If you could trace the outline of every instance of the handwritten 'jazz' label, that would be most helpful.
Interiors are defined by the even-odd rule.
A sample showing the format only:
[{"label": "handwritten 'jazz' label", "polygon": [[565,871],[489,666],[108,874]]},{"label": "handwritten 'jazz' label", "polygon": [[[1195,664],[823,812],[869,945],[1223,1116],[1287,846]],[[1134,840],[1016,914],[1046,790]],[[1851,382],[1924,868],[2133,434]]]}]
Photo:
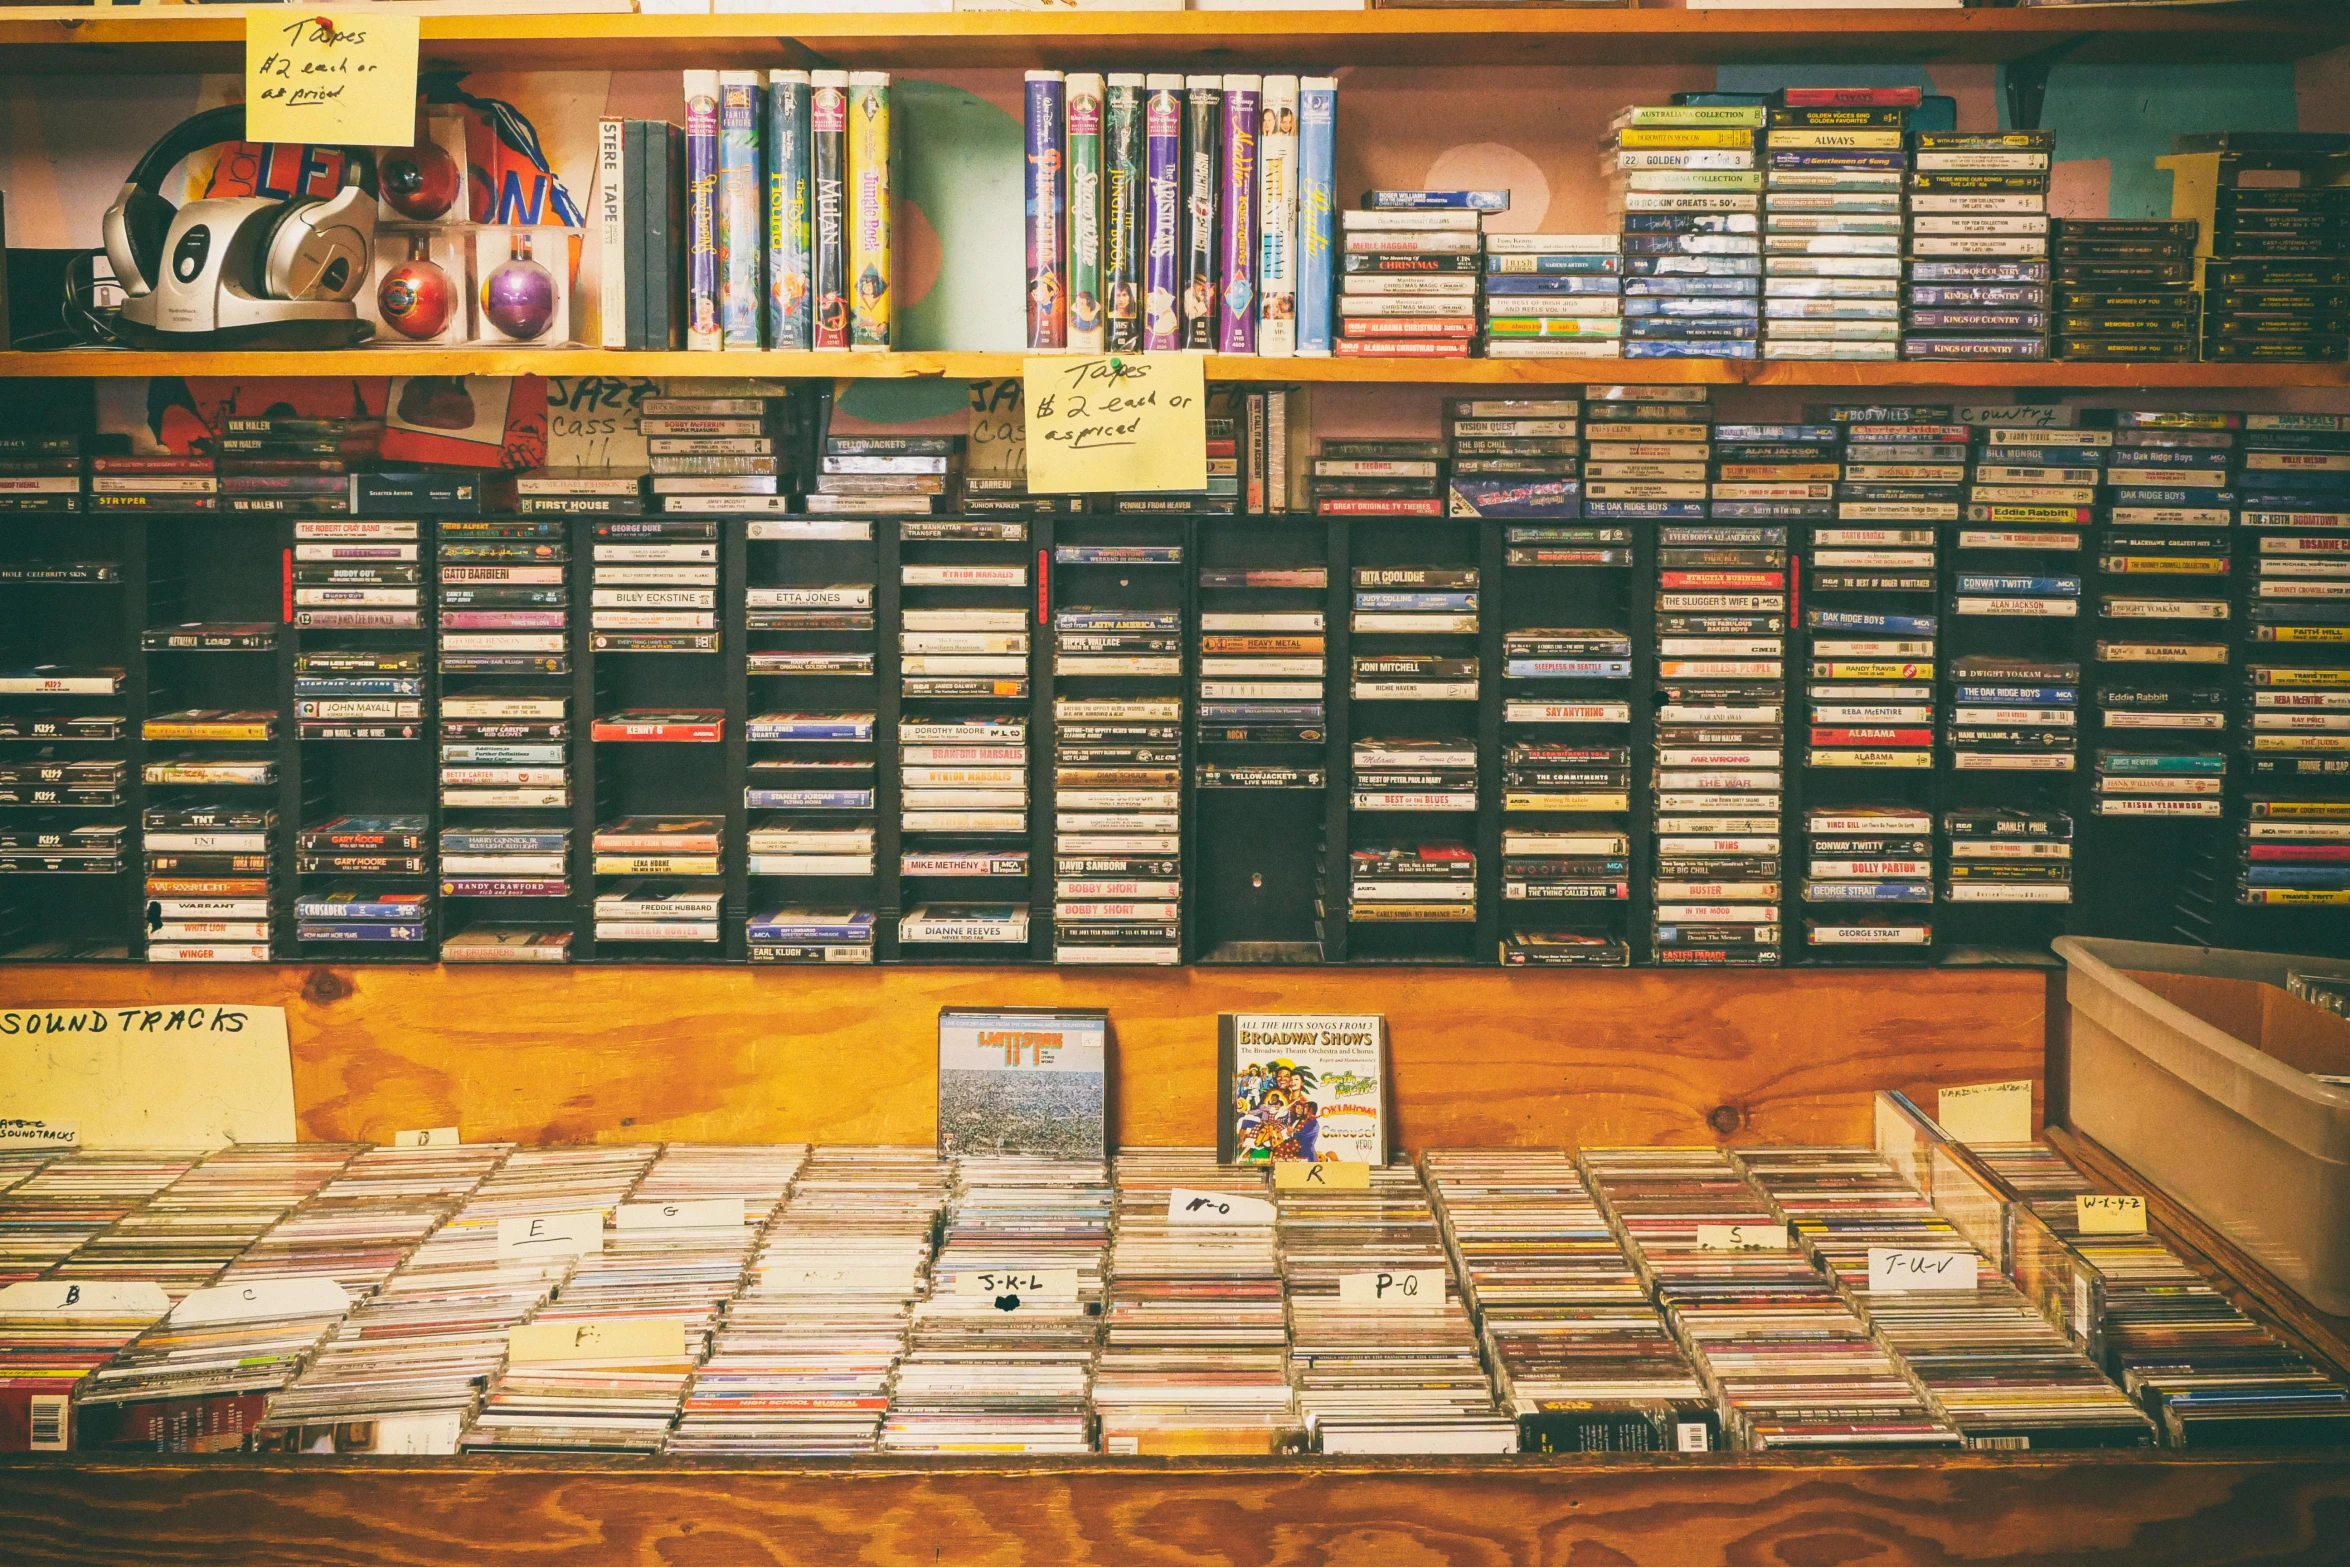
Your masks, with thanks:
[{"label": "handwritten 'jazz' label", "polygon": [[392,1145],[396,1148],[438,1148],[462,1145],[459,1129],[455,1126],[438,1128],[403,1130],[395,1132]]},{"label": "handwritten 'jazz' label", "polygon": [[1000,1270],[962,1269],[954,1275],[953,1294],[964,1297],[994,1297],[1000,1302],[1007,1297],[1016,1297],[1023,1302],[1075,1302],[1079,1292],[1078,1270],[1069,1268],[1024,1269],[1009,1268]]},{"label": "handwritten 'jazz' label", "polygon": [[1759,1224],[1699,1224],[1696,1230],[1696,1247],[1702,1251],[1784,1250],[1787,1245],[1787,1233],[1777,1225]]},{"label": "handwritten 'jazz' label", "polygon": [[281,142],[370,147],[408,147],[415,144],[420,25],[416,15],[399,15],[390,7],[369,7],[366,11],[290,13],[278,7],[257,7],[246,16],[246,139],[258,143]]},{"label": "handwritten 'jazz' label", "polygon": [[1030,491],[1041,494],[1116,492],[1200,492],[1207,484],[1205,361],[1198,355],[1169,353],[1087,357],[1029,357],[1024,363],[1027,475]]},{"label": "handwritten 'jazz' label", "polygon": [[67,1317],[139,1317],[151,1320],[167,1313],[172,1301],[160,1286],[150,1282],[35,1281],[18,1282],[0,1289],[0,1315],[39,1314]]},{"label": "handwritten 'jazz' label", "polygon": [[1969,1085],[1940,1090],[1935,1118],[1950,1137],[1966,1145],[2031,1142],[2032,1136],[2032,1085],[2028,1079],[2007,1082]]},{"label": "handwritten 'jazz' label", "polygon": [[1439,1308],[1445,1303],[1446,1274],[1440,1270],[1395,1270],[1342,1274],[1339,1279],[1339,1298],[1342,1305],[1394,1308]]},{"label": "handwritten 'jazz' label", "polygon": [[604,1214],[594,1209],[562,1213],[519,1216],[499,1219],[495,1254],[500,1257],[585,1255],[599,1252],[603,1246]]},{"label": "handwritten 'jazz' label", "polygon": [[1271,1226],[1275,1221],[1277,1210],[1273,1203],[1264,1199],[1232,1193],[1195,1190],[1177,1187],[1170,1192],[1167,1214],[1169,1223],[1233,1227]]},{"label": "handwritten 'jazz' label", "polygon": [[688,1228],[738,1229],[746,1223],[745,1202],[739,1197],[667,1202],[623,1202],[615,1212],[615,1227],[621,1230]]},{"label": "handwritten 'jazz' label", "polygon": [[2148,1228],[2145,1202],[2141,1197],[2116,1194],[2095,1194],[2076,1196],[2076,1219],[2080,1233],[2090,1235],[2144,1234]]},{"label": "handwritten 'jazz' label", "polygon": [[1276,1190],[1368,1190],[1370,1165],[1360,1161],[1326,1161],[1280,1160],[1271,1164]]},{"label": "handwritten 'jazz' label", "polygon": [[1867,1250],[1868,1287],[1871,1292],[1972,1291],[1976,1290],[1978,1257],[1972,1252],[1926,1251],[1873,1246]]},{"label": "handwritten 'jazz' label", "polygon": [[610,1318],[546,1321],[521,1324],[509,1330],[508,1362],[522,1364],[568,1361],[673,1361],[685,1359],[685,1325],[676,1318]]}]

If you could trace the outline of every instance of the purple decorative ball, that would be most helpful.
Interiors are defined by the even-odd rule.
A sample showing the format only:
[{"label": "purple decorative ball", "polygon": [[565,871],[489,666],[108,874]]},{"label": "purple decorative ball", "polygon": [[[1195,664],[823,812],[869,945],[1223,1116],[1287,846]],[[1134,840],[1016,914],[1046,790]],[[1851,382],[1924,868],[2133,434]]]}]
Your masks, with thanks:
[{"label": "purple decorative ball", "polygon": [[555,315],[558,297],[554,280],[546,268],[530,259],[516,258],[503,263],[490,273],[482,286],[482,306],[485,317],[505,335],[520,340],[536,339],[545,331]]}]

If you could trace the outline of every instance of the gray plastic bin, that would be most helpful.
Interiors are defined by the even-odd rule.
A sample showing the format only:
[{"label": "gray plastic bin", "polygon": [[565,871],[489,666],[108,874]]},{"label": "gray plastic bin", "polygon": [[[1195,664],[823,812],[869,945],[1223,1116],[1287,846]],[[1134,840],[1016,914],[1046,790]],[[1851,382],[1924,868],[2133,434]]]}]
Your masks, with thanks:
[{"label": "gray plastic bin", "polygon": [[2068,964],[2067,997],[2071,1011],[2069,1124],[2109,1149],[2327,1313],[2350,1314],[2350,1090],[2317,1081],[2309,1072],[2350,1073],[2350,1024],[2296,1000],[2282,989],[2288,969],[2350,977],[2350,958],[2322,959],[2130,941],[2063,937],[2053,945]]}]

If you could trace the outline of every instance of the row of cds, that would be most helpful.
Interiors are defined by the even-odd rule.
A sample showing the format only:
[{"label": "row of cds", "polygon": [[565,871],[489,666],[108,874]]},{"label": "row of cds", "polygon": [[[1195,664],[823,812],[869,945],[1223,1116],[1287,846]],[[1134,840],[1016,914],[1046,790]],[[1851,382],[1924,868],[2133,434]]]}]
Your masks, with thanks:
[{"label": "row of cds", "polygon": [[1041,1453],[1672,1451],[1801,1448],[2040,1448],[2337,1440],[2350,1428],[2350,1390],[2272,1338],[2150,1236],[2082,1235],[2070,1200],[2090,1185],[2045,1146],[1978,1148],[1916,1187],[1908,1155],[1871,1148],[1442,1150],[1329,1189],[1268,1188],[1264,1168],[1218,1166],[1209,1150],[1135,1150],[1101,1162],[863,1147],[239,1147],[204,1156],[81,1154],[9,1160],[0,1194],[0,1365],[48,1367],[0,1399],[0,1436],[13,1446],[330,1452]]}]

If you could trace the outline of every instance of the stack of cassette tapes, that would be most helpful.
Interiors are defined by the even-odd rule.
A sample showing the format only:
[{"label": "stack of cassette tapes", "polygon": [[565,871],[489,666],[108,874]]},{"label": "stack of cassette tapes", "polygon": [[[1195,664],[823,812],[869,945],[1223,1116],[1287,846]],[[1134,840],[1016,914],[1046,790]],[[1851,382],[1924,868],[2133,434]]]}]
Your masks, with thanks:
[{"label": "stack of cassette tapes", "polygon": [[803,500],[803,510],[814,515],[914,516],[953,511],[959,491],[965,437],[949,435],[872,437],[827,434],[818,459],[818,473]]},{"label": "stack of cassette tapes", "polygon": [[[565,684],[548,678],[535,685],[445,685],[439,705],[441,898],[457,905],[443,952],[463,951],[465,960],[561,961],[567,954],[571,882],[570,694]],[[562,542],[519,536],[463,543],[461,571],[521,571],[555,578],[551,585],[515,584],[518,591],[562,593]],[[556,628],[513,634],[515,640],[551,644],[552,651],[465,651],[454,667],[443,630],[443,676],[477,666],[551,678],[570,670],[560,598],[551,609]],[[472,564],[477,560],[501,561],[554,550],[555,561],[529,566]],[[439,551],[447,574],[453,545],[444,526]],[[527,530],[562,525],[523,521],[509,526]]]},{"label": "stack of cassette tapes", "polygon": [[1586,389],[1587,471],[1634,474],[1655,463],[1656,479],[1586,480],[1593,515],[1659,521],[1655,613],[1660,649],[1670,639],[1673,655],[1659,658],[1652,802],[1657,859],[1650,884],[1653,960],[1668,965],[1777,964],[1780,952],[1781,813],[1784,802],[1785,645],[1790,602],[1786,523],[1746,518],[1707,522],[1714,427],[1700,388],[1592,387]]},{"label": "stack of cassette tapes", "polygon": [[788,458],[778,454],[777,428],[781,416],[771,414],[769,399],[757,396],[662,396],[643,399],[639,419],[646,438],[649,489],[663,512],[705,515],[717,512],[783,512],[795,483]]},{"label": "stack of cassette tapes", "polygon": [[1912,133],[1911,212],[1902,358],[1939,360],[2034,360],[2047,358],[2051,273],[2047,199],[2054,144],[2052,130],[1997,132],[1920,131]]},{"label": "stack of cassette tapes", "polygon": [[1805,814],[1808,857],[1802,895],[1807,906],[1806,949],[1816,959],[1881,963],[1897,957],[1927,957],[1933,945],[1932,907],[1934,900],[1932,814],[1920,805],[1863,805],[1847,807],[1813,806]]},{"label": "stack of cassette tapes", "polygon": [[1444,443],[1383,437],[1379,439],[1325,441],[1310,467],[1306,489],[1316,515],[1325,517],[1384,516],[1443,516],[1447,468]]},{"label": "stack of cassette tapes", "polygon": [[79,513],[85,510],[88,479],[81,436],[74,434],[18,435],[0,437],[0,514],[47,513]]},{"label": "stack of cassette tapes", "polygon": [[2164,166],[2174,174],[2172,216],[2200,224],[2197,280],[2202,304],[2202,359],[2217,362],[2338,362],[2350,356],[2350,144],[2337,134],[2223,132],[2180,136]]},{"label": "stack of cassette tapes", "polygon": [[645,514],[645,472],[635,468],[611,467],[603,468],[540,469],[515,476],[515,511],[522,516],[640,516]]},{"label": "stack of cassette tapes", "polygon": [[[145,954],[149,962],[270,962],[278,911],[278,815],[270,806],[190,799],[148,804],[141,814],[147,902]],[[249,715],[253,720],[269,722],[268,715]]]},{"label": "stack of cassette tapes", "polygon": [[432,868],[430,817],[419,812],[368,816],[343,815],[301,829],[296,840],[296,873],[307,882],[295,895],[296,941],[342,948],[342,957],[432,960],[430,876]]},{"label": "stack of cassette tapes", "polygon": [[2318,950],[2341,944],[2350,902],[2350,477],[2350,419],[2326,414],[2254,413],[2244,418],[2241,522],[2253,543],[2243,738],[2247,793],[2236,893],[2238,904],[2254,909],[2297,908],[2315,941],[2292,941],[2277,950]]},{"label": "stack of cassette tapes", "polygon": [[[999,956],[1029,944],[1031,695],[1027,524],[1008,521],[981,523],[989,532],[936,537],[925,522],[900,524],[920,531],[901,538],[899,680],[902,709],[897,738],[900,746],[901,944],[992,948]],[[955,776],[963,764],[922,759],[956,756],[971,747],[987,755],[984,782]]]},{"label": "stack of cassette tapes", "polygon": [[769,1227],[742,1289],[727,1305],[710,1353],[684,1398],[681,1419],[665,1450],[673,1453],[855,1455],[873,1451],[889,1401],[890,1379],[904,1351],[910,1306],[923,1292],[938,1217],[948,1195],[949,1169],[929,1148],[851,1147],[826,1147],[811,1152]]},{"label": "stack of cassette tapes", "polygon": [[2053,326],[2057,358],[2098,361],[2190,362],[2197,358],[2198,322],[2193,282],[2199,224],[2193,221],[2065,219],[2057,225],[2055,266],[2058,308]]},{"label": "stack of cassette tapes", "polygon": [[1517,1420],[1519,1451],[1706,1451],[1718,1445],[1718,1419],[1709,1399],[1642,1288],[1571,1159],[1551,1149],[1431,1150],[1421,1156],[1427,1181],[1468,1306],[1474,1311],[1500,1405]]},{"label": "stack of cassette tapes", "polygon": [[1517,1422],[1498,1412],[1480,1359],[1478,1335],[1452,1274],[1439,1226],[1416,1171],[1408,1167],[1372,1167],[1362,1191],[1285,1190],[1279,1194],[1277,1234],[1291,1325],[1290,1365],[1309,1439],[1323,1453],[1376,1454],[1509,1453],[1517,1450]]},{"label": "stack of cassette tapes", "polygon": [[1602,173],[1608,187],[1608,217],[1625,234],[1624,358],[1756,358],[1763,264],[1755,227],[1763,205],[1762,176],[1755,167],[1756,134],[1766,117],[1760,105],[1629,105],[1611,121],[1609,138],[1602,144]]},{"label": "stack of cassette tapes", "polygon": [[[1149,694],[1146,688],[1125,696],[1055,696],[1054,950],[1056,962],[1175,964],[1181,960],[1181,764],[1183,704],[1180,695]],[[1180,613],[1151,611],[1152,639],[1180,647]],[[1167,667],[1148,672],[1168,684],[1179,683],[1182,659],[1173,652],[1138,659]]]},{"label": "stack of cassette tapes", "polygon": [[591,646],[599,653],[715,653],[721,641],[716,603],[719,578],[717,520],[666,517],[655,519],[597,519],[591,523]]},{"label": "stack of cassette tapes", "polygon": [[[1487,210],[1507,210],[1508,192],[1371,191],[1362,209],[1339,213],[1347,266],[1336,303],[1339,332],[1333,351],[1342,356],[1434,358],[1467,357],[1478,334],[1483,278],[1483,221]],[[1418,263],[1441,262],[1443,270],[1429,270]]]},{"label": "stack of cassette tapes", "polygon": [[[2095,632],[2097,742],[2094,748],[2094,815],[2106,818],[2218,818],[2223,814],[2228,758],[2231,532],[2226,526],[2183,527],[2183,512],[2219,510],[2234,501],[2235,434],[2242,416],[2123,411],[2114,413],[2115,443],[2103,474],[2114,508],[2142,516],[2142,522],[2106,526],[2098,544],[2099,617]],[[2160,583],[2159,591],[2135,588],[2132,577]],[[2074,492],[2094,500],[2094,488]]]},{"label": "stack of cassette tapes", "polygon": [[1287,1325],[1275,1226],[1267,1222],[1202,1223],[1197,1210],[1178,1223],[1171,1216],[1177,1190],[1214,1199],[1242,1198],[1257,1209],[1270,1206],[1265,1165],[1220,1165],[1213,1148],[1155,1148],[1123,1151],[1114,1160],[1116,1214],[1102,1314],[1102,1336],[1091,1380],[1103,1451],[1112,1455],[1267,1454],[1297,1425],[1286,1363]]},{"label": "stack of cassette tapes", "polygon": [[655,954],[672,942],[694,949],[720,941],[725,821],[722,817],[627,815],[598,824],[592,838],[593,870],[600,887],[594,900],[595,938],[598,942],[654,944]]},{"label": "stack of cassette tapes", "polygon": [[1914,88],[1787,88],[1768,111],[1766,194],[1763,233],[1766,277],[1762,351],[1765,358],[1879,360],[1897,359],[1901,333],[1899,287],[1903,241],[1907,117],[1923,95]]},{"label": "stack of cassette tapes", "polygon": [[[1614,358],[1620,355],[1624,321],[1625,237],[1614,234],[1531,233],[1485,234],[1485,328],[1481,344],[1483,355],[1495,358]],[[1647,214],[1643,223],[1700,223],[1708,220],[1699,215]]]},{"label": "stack of cassette tapes", "polygon": [[1954,907],[1992,905],[2066,905],[2071,902],[2073,821],[2069,812],[2056,806],[1977,806],[1948,809],[1942,813],[1945,861],[1941,901]]}]

